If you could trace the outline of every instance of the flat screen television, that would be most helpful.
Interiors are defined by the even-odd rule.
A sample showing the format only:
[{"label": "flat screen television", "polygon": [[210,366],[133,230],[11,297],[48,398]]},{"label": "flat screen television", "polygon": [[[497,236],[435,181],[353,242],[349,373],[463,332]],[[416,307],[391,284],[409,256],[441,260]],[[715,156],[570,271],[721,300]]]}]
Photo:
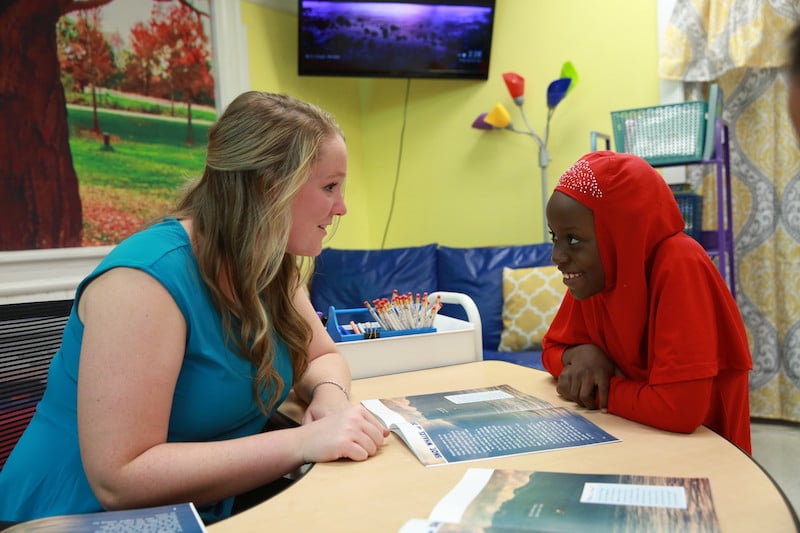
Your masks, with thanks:
[{"label": "flat screen television", "polygon": [[418,78],[486,79],[488,75],[496,0],[423,0],[409,1],[367,0],[298,0],[299,39],[298,56],[298,75]]}]

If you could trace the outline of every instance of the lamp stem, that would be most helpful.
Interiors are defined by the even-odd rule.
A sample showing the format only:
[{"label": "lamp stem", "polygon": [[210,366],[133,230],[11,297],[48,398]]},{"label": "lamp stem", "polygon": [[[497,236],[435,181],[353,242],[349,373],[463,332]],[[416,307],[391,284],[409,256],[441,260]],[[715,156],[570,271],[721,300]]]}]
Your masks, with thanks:
[{"label": "lamp stem", "polygon": [[539,151],[539,164],[541,171],[541,191],[543,234],[543,242],[548,242],[549,238],[549,233],[546,212],[546,207],[548,200],[548,193],[547,168],[549,161],[549,156],[546,145],[542,144]]},{"label": "lamp stem", "polygon": [[515,133],[528,135],[534,139],[538,146],[538,161],[541,172],[541,194],[542,208],[543,238],[544,242],[548,242],[549,238],[549,233],[546,214],[546,206],[548,199],[547,167],[550,161],[549,153],[547,149],[547,140],[549,136],[549,127],[553,109],[548,110],[544,141],[538,136],[530,125],[521,103],[515,100],[515,102],[519,110],[526,128],[525,130],[517,129],[511,124],[506,128]]},{"label": "lamp stem", "polygon": [[537,135],[531,126],[524,111],[524,109],[520,103],[516,103],[519,110],[527,130],[527,134],[534,138],[540,148],[544,143],[541,138]]},{"label": "lamp stem", "polygon": [[549,130],[551,118],[554,112],[555,108],[548,108],[544,137],[544,142],[543,144],[547,145],[549,140]]}]

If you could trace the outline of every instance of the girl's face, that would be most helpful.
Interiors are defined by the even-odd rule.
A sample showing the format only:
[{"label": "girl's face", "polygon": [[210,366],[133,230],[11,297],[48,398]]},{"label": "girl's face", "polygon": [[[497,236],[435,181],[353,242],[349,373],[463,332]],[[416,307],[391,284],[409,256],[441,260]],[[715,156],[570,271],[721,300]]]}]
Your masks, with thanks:
[{"label": "girl's face", "polygon": [[593,215],[592,211],[571,197],[558,191],[554,191],[547,205],[546,211],[553,245],[552,260],[562,273],[564,283],[576,300],[582,300],[601,292],[605,287],[605,274],[596,240]]},{"label": "girl's face", "polygon": [[343,197],[343,187],[346,174],[347,156],[344,140],[338,134],[330,136],[322,143],[318,159],[312,168],[308,179],[293,200],[292,207],[292,222],[286,252],[299,256],[316,256],[321,253],[323,240],[327,234],[327,227],[332,224],[334,217],[346,214],[347,209]]}]

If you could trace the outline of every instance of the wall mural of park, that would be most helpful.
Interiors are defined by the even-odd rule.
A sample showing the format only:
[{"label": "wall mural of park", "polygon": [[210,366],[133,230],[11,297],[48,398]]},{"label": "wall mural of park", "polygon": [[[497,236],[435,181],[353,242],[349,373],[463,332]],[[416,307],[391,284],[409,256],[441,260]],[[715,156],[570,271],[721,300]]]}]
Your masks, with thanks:
[{"label": "wall mural of park", "polygon": [[0,6],[0,94],[0,234],[0,251],[115,244],[167,209],[184,180],[202,173],[208,128],[215,119],[209,0],[5,0]]}]

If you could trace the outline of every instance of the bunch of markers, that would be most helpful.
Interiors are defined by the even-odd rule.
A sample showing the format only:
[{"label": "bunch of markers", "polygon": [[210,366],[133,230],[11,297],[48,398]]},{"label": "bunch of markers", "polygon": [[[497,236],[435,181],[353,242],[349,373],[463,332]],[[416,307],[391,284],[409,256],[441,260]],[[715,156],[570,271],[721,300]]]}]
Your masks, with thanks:
[{"label": "bunch of markers", "polygon": [[381,328],[385,330],[401,330],[433,327],[435,316],[442,307],[441,298],[437,295],[436,302],[431,304],[428,300],[428,292],[414,295],[410,292],[406,294],[400,294],[394,289],[391,299],[383,298],[373,300],[372,305],[368,302],[364,302],[374,320],[379,323]]}]

